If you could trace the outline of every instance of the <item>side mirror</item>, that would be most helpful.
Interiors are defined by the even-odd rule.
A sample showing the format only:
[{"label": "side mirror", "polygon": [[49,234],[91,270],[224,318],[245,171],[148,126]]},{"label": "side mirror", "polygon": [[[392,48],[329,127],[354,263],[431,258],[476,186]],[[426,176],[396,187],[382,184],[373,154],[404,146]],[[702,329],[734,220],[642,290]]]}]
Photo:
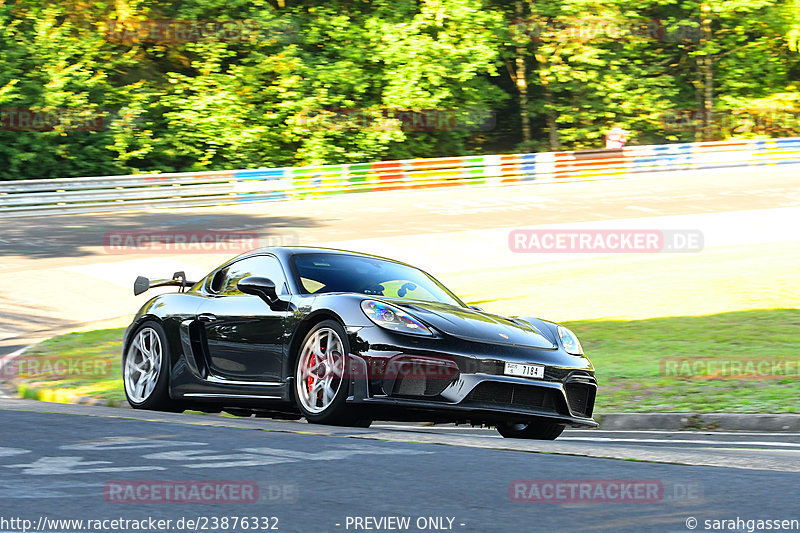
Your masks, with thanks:
[{"label": "side mirror", "polygon": [[251,276],[242,279],[237,284],[238,290],[246,294],[256,295],[265,301],[271,308],[278,300],[278,298],[274,282],[267,278]]}]

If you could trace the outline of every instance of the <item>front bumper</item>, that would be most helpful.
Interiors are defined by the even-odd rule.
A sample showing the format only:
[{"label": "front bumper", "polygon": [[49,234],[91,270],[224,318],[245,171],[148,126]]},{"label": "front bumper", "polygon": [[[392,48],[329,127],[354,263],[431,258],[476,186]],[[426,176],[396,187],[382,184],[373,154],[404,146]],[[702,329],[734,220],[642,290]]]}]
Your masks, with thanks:
[{"label": "front bumper", "polygon": [[[473,423],[520,422],[535,419],[544,419],[573,426],[597,427],[592,417],[597,387],[592,364],[584,356],[572,356],[559,349],[550,350],[499,344],[478,343],[450,337],[418,338],[369,327],[350,334],[352,380],[348,402],[362,404],[378,411],[392,411],[390,417],[461,421]],[[537,379],[504,375],[505,362],[545,365],[544,377]]]}]

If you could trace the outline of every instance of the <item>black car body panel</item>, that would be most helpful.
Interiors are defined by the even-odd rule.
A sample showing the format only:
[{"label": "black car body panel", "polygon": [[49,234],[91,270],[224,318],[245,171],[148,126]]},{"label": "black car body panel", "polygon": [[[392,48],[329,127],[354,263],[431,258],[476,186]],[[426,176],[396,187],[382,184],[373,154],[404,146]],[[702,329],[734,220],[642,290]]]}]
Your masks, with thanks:
[{"label": "black car body panel", "polygon": [[[321,253],[373,258],[364,254],[315,248],[270,248],[253,251],[228,261],[186,291],[158,295],[142,306],[126,332],[123,349],[127,351],[133,332],[147,320],[160,322],[166,333],[170,356],[169,397],[191,403],[195,409],[241,408],[281,412],[295,412],[291,385],[299,345],[313,325],[324,319],[334,319],[344,327],[349,341],[351,370],[347,403],[361,405],[376,419],[458,421],[479,424],[540,419],[575,426],[596,427],[592,414],[597,386],[592,365],[585,356],[568,354],[559,341],[556,324],[535,318],[505,318],[468,307],[456,299],[454,304],[351,292],[307,293],[292,261],[295,255]],[[258,257],[271,269],[280,289],[278,305],[271,305],[253,294],[218,294],[212,289],[243,260]],[[410,314],[429,328],[433,335],[425,336],[389,330],[375,324],[362,310],[361,303],[367,299],[387,303]],[[517,377],[504,374],[506,362],[545,366],[542,378]]]}]

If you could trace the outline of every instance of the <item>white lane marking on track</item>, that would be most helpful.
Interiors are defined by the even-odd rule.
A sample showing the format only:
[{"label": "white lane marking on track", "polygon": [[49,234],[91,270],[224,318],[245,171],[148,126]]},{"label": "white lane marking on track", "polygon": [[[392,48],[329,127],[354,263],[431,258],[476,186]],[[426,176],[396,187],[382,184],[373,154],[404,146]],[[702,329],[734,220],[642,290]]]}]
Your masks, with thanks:
[{"label": "white lane marking on track", "polygon": [[626,430],[594,429],[569,429],[563,434],[566,436],[580,433],[597,435],[614,434],[639,434],[643,435],[654,434],[674,434],[678,433],[689,436],[696,435],[702,435],[706,436],[715,435],[758,436],[787,437],[800,437],[800,433],[795,432],[779,433],[772,432],[718,431],[700,431],[666,430]]},{"label": "white lane marking on track", "polygon": [[0,457],[6,457],[23,454],[30,453],[30,450],[20,449],[18,448],[0,447]]},{"label": "white lane marking on track", "polygon": [[434,452],[400,449],[396,449],[363,445],[351,446],[345,449],[334,449],[316,453],[303,452],[262,447],[241,449],[242,451],[252,453],[273,455],[296,459],[315,461],[322,460],[336,460],[345,459],[357,455],[365,455],[367,454],[374,455],[430,454]]},{"label": "white lane marking on track", "polygon": [[285,463],[296,462],[296,460],[283,457],[269,456],[239,452],[228,454],[221,454],[213,450],[200,451],[194,450],[175,450],[144,455],[143,459],[154,460],[172,460],[176,461],[195,460],[203,462],[180,465],[189,468],[197,469],[206,468],[218,468],[264,466]]},{"label": "white lane marking on track", "polygon": [[[660,443],[696,444],[743,445],[800,448],[800,444],[777,441],[722,441],[702,439],[668,439],[603,437],[599,436],[571,436],[575,433],[566,433],[557,440],[560,441],[576,441],[620,443]],[[374,429],[396,430],[416,432],[425,432],[497,439],[503,438],[491,430],[478,428],[469,428],[397,425],[388,424],[372,425]],[[797,438],[798,434],[791,433],[779,434],[764,432],[714,432],[714,435],[759,436]],[[675,431],[657,430],[639,432],[635,431],[615,430],[584,430],[588,433],[612,434],[616,433],[625,434],[637,433],[648,434],[675,434]]]},{"label": "white lane marking on track", "polygon": [[6,500],[13,499],[21,499],[25,500],[38,499],[84,498],[88,496],[97,494],[99,488],[101,491],[104,483],[98,482],[85,483],[81,482],[43,480],[39,482],[27,479],[22,483],[9,482],[8,486],[0,486],[0,499]]},{"label": "white lane marking on track", "polygon": [[109,472],[125,472],[155,470],[166,470],[166,467],[154,466],[132,466],[128,467],[100,466],[95,465],[104,465],[113,464],[109,461],[82,461],[82,457],[69,456],[65,457],[42,457],[34,462],[25,464],[3,465],[6,468],[19,468],[21,473],[29,475],[51,475],[74,474]]},{"label": "white lane marking on track", "polygon": [[[234,451],[223,452],[207,449],[197,450],[185,448],[209,445],[206,443],[162,440],[158,439],[121,436],[103,438],[98,440],[59,446],[63,450],[100,451],[108,450],[115,451],[130,449],[181,446],[182,450],[170,450],[142,455],[143,459],[154,460],[183,461],[182,467],[191,468],[217,468],[259,466],[304,461],[325,461],[346,459],[358,455],[377,455],[430,454],[434,452],[405,449],[398,449],[369,445],[359,445],[323,450],[316,452],[305,452],[264,447],[238,449]],[[77,456],[58,457],[46,456],[29,463],[1,465],[5,468],[20,469],[20,473],[30,475],[48,475],[155,470],[166,470],[166,467],[154,465],[148,466],[104,466],[114,464],[110,461],[83,461],[83,457]],[[0,447],[0,457],[30,453],[29,450]]]},{"label": "white lane marking on track", "polygon": [[665,444],[693,444],[730,446],[735,445],[767,446],[780,447],[791,447],[800,448],[800,444],[796,443],[775,442],[761,441],[727,441],[698,439],[694,440],[686,439],[647,439],[625,438],[582,437],[561,436],[558,440],[563,441],[609,442],[610,443],[642,443]]},{"label": "white lane marking on track", "polygon": [[78,450],[83,451],[90,450],[94,451],[128,449],[153,448],[179,446],[190,448],[196,446],[207,446],[207,443],[183,441],[174,441],[149,438],[120,436],[116,437],[105,437],[97,441],[79,443],[59,446],[63,450]]},{"label": "white lane marking on track", "polygon": [[428,432],[445,433],[457,435],[469,434],[471,436],[492,437],[490,438],[501,437],[495,433],[493,429],[482,428],[456,427],[413,426],[385,424],[373,424],[370,428],[385,430],[394,430],[418,432]]},{"label": "white lane marking on track", "polygon": [[728,452],[746,452],[750,453],[759,452],[772,455],[781,454],[796,454],[800,453],[800,450],[794,449],[770,449],[758,448],[736,447],[707,447],[700,450],[718,450]]},{"label": "white lane marking on track", "polygon": [[188,459],[192,459],[203,462],[181,465],[190,468],[221,468],[258,466],[305,461],[318,461],[346,459],[358,455],[368,455],[429,454],[434,452],[388,448],[365,445],[350,446],[345,449],[333,449],[317,452],[304,452],[263,447],[238,449],[233,453],[218,452],[214,450],[177,450],[147,454],[142,457],[149,460],[165,460],[184,461]]}]

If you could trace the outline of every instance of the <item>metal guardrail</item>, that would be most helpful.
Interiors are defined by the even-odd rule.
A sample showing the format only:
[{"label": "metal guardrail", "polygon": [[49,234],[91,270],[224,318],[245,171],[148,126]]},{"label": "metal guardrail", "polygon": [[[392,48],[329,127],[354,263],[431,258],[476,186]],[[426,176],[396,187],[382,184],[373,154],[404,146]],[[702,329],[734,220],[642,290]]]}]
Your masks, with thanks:
[{"label": "metal guardrail", "polygon": [[0,217],[10,217],[60,213],[81,213],[165,207],[222,205],[242,202],[314,197],[330,194],[480,184],[510,184],[535,180],[552,181],[568,178],[595,178],[621,177],[644,172],[701,169],[800,163],[800,137],[792,138],[691,143],[627,147],[622,149],[501,155],[472,156],[336,165],[189,173],[149,174],[121,176],[33,180],[0,183]]}]

